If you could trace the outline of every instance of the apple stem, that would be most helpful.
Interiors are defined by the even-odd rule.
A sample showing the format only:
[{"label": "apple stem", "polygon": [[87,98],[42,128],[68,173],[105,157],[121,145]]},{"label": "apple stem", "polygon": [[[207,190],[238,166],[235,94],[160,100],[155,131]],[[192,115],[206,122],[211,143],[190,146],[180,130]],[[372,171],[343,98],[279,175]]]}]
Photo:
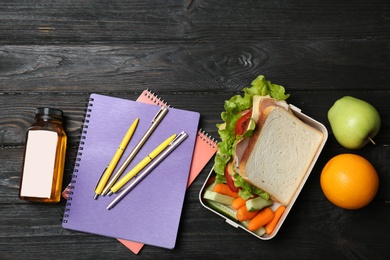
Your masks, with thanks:
[{"label": "apple stem", "polygon": [[368,137],[369,140],[375,145],[376,144],[372,138]]}]

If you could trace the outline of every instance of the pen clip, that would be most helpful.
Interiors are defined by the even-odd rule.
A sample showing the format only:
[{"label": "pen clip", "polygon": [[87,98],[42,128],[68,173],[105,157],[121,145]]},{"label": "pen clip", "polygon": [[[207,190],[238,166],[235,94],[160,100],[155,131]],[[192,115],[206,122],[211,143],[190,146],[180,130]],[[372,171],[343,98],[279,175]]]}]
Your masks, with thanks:
[{"label": "pen clip", "polygon": [[153,123],[160,120],[160,118],[162,118],[168,111],[169,110],[165,107],[161,107],[160,109],[152,120],[151,123]]},{"label": "pen clip", "polygon": [[182,131],[172,140],[172,142],[168,145],[172,146],[170,145],[174,145],[178,142],[182,142],[181,141],[188,136],[186,132]]}]

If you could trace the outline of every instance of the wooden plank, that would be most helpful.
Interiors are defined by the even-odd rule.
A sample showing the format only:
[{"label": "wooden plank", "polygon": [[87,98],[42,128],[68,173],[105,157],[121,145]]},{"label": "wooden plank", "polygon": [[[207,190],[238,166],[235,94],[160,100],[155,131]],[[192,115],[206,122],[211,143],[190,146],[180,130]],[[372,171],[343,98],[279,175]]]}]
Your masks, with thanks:
[{"label": "wooden plank", "polygon": [[[32,94],[0,95],[0,103],[2,107],[0,111],[0,146],[19,146],[23,144],[25,132],[34,119],[35,108],[41,106],[52,106],[63,110],[65,115],[65,128],[70,139],[70,143],[74,144],[79,136],[85,113],[86,106],[89,95],[88,93],[79,94],[69,93],[56,94],[45,93],[41,94]],[[340,91],[335,92],[323,91],[287,91],[290,95],[288,102],[300,108],[305,113],[326,125],[330,132],[330,126],[327,119],[327,112],[336,100],[346,95],[354,96],[365,100],[375,106],[383,118],[389,118],[390,112],[388,101],[390,98],[390,93],[386,91]],[[223,110],[223,102],[236,94],[244,94],[240,91],[212,92],[194,92],[178,91],[174,92],[156,91],[156,93],[174,107],[194,111],[198,111],[201,115],[200,127],[211,133],[216,137],[217,131],[215,125],[221,122],[220,114]],[[139,96],[141,92],[124,93],[108,93],[103,91],[98,93],[126,99],[134,100]],[[385,120],[382,125],[382,130],[378,136],[378,139],[384,138],[383,142],[389,138],[389,126]]]},{"label": "wooden plank", "polygon": [[[261,256],[271,258],[277,256],[283,258],[289,258],[292,254],[299,258],[317,258],[321,255],[326,256],[333,255],[346,258],[353,258],[357,256],[363,258],[376,259],[378,252],[387,253],[382,249],[386,248],[389,234],[382,231],[381,224],[385,225],[388,220],[389,208],[374,204],[369,208],[359,211],[344,211],[336,208],[325,201],[316,201],[309,204],[297,203],[294,213],[290,215],[277,237],[269,241],[260,241],[240,230],[230,226],[217,216],[199,207],[199,203],[191,208],[186,204],[176,247],[173,252],[155,247],[147,246],[142,250],[142,255],[159,255],[161,259],[174,256],[192,258],[201,257],[205,255],[226,258],[238,258],[244,255],[253,256]],[[21,204],[19,213],[23,218],[15,218],[10,214],[6,214],[0,230],[8,237],[8,245],[2,249],[3,256],[9,259],[13,257],[22,258],[28,258],[32,256],[36,258],[54,258],[58,251],[62,252],[57,258],[64,259],[66,257],[79,259],[81,251],[85,256],[98,258],[104,255],[122,255],[128,258],[135,257],[124,247],[114,239],[80,233],[60,228],[57,216],[60,212],[59,208],[43,205]],[[361,225],[360,220],[365,219],[370,219],[374,212],[376,224]],[[0,211],[3,215],[14,208],[6,205]],[[47,250],[37,247],[37,243],[46,245]],[[208,232],[202,232],[198,229],[203,226],[207,228]],[[239,240],[239,251],[225,248],[236,248]],[[16,225],[21,221],[28,221],[23,225]],[[382,233],[382,239],[378,239],[378,233]],[[9,227],[15,225],[14,231]],[[189,216],[194,220],[189,222]],[[28,216],[32,217],[26,220]]]},{"label": "wooden plank", "polygon": [[16,41],[20,44],[92,43],[113,42],[159,42],[163,41],[178,42],[188,41],[197,42],[256,42],[269,39],[280,41],[303,38],[311,40],[320,38],[327,39],[358,39],[362,40],[385,39],[389,32],[386,22],[390,9],[389,5],[384,1],[354,1],[353,5],[347,5],[339,1],[320,1],[304,3],[291,3],[287,1],[203,1],[199,0],[182,2],[161,0],[150,4],[139,1],[113,1],[39,2],[33,5],[24,1],[4,1],[0,6],[0,36],[0,44],[12,44]]},{"label": "wooden plank", "polygon": [[258,75],[263,74],[273,83],[284,85],[289,91],[298,90],[388,90],[389,77],[387,64],[390,59],[390,47],[386,39],[368,43],[359,41],[302,41],[280,42],[236,43],[214,44],[210,43],[194,44],[163,44],[83,46],[42,45],[12,45],[0,46],[0,58],[2,62],[0,69],[0,93],[84,92],[101,91],[126,93],[133,91],[140,91],[146,88],[158,89],[162,91],[175,90],[187,91],[240,90],[245,87]]}]

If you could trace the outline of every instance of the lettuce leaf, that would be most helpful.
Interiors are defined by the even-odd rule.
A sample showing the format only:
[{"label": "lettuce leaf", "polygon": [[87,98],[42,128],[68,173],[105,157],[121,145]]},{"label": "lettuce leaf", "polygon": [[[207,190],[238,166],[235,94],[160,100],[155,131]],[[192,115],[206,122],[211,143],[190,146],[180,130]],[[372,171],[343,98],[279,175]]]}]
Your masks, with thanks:
[{"label": "lettuce leaf", "polygon": [[253,195],[257,195],[261,197],[266,200],[268,200],[270,198],[269,194],[260,189],[253,185],[252,185],[244,180],[239,174],[235,174],[234,177],[235,178],[234,185],[237,187],[241,187],[241,189],[239,191],[239,196],[245,200],[246,200],[255,196]]},{"label": "lettuce leaf", "polygon": [[[243,88],[244,95],[235,95],[224,102],[224,110],[221,114],[222,124],[217,124],[219,137],[221,141],[218,144],[218,150],[214,160],[214,170],[216,173],[216,182],[220,183],[225,182],[224,172],[226,165],[230,160],[232,156],[234,143],[236,141],[234,136],[236,123],[240,116],[239,112],[246,110],[252,107],[252,102],[253,96],[258,95],[264,96],[268,95],[278,100],[286,100],[289,96],[289,94],[285,94],[285,90],[283,86],[271,83],[270,81],[267,81],[263,75],[260,75],[252,81],[251,86]],[[240,192],[246,197],[250,194],[256,194],[260,196],[269,196],[263,194],[264,192],[242,180],[235,182],[235,185],[242,188]],[[222,129],[221,125],[225,125]],[[242,136],[237,137],[242,139]]]}]

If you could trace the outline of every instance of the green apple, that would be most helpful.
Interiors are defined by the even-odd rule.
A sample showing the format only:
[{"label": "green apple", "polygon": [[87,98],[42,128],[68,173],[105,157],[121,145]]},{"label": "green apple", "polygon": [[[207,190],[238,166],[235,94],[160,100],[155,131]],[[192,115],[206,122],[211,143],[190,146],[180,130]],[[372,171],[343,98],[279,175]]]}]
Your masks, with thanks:
[{"label": "green apple", "polygon": [[349,96],[344,96],[335,102],[328,112],[328,117],[334,136],[341,145],[349,149],[359,149],[366,145],[370,141],[374,143],[372,139],[376,136],[379,131],[381,124],[380,116],[377,110],[370,104],[366,101]]}]

